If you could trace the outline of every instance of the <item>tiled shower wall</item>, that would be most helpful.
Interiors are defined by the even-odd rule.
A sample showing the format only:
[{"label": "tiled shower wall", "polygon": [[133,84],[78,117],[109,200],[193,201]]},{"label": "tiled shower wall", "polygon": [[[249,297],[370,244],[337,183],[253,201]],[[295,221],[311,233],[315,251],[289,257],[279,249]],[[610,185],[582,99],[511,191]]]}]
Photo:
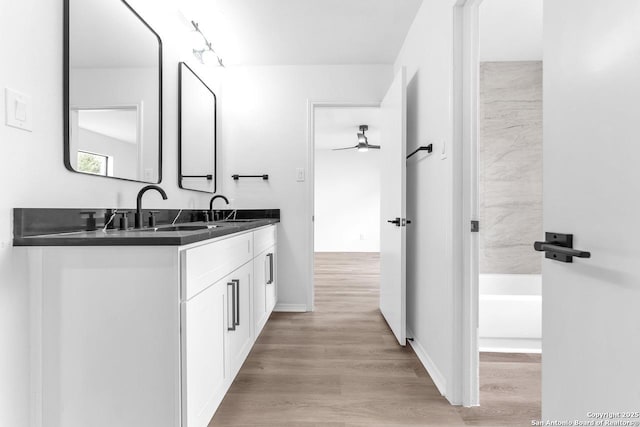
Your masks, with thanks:
[{"label": "tiled shower wall", "polygon": [[542,256],[533,250],[533,241],[543,238],[542,219],[542,61],[527,61],[523,62],[483,62],[480,66],[479,140],[480,252],[479,265],[481,274],[540,274]]}]

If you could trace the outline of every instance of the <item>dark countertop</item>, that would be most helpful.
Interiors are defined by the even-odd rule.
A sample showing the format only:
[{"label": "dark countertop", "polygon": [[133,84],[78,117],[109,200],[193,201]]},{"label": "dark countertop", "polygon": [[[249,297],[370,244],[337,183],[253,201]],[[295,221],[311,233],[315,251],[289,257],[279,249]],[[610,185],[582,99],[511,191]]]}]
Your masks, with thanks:
[{"label": "dark countertop", "polygon": [[[246,231],[277,223],[280,219],[257,219],[249,222],[231,223],[209,223],[217,226],[214,228],[198,230],[162,231],[162,226],[158,226],[157,231],[131,230],[84,231],[31,236],[14,238],[14,246],[180,246],[206,240]],[[205,222],[194,222],[187,225],[205,225]]]},{"label": "dark countertop", "polygon": [[[202,210],[185,210],[167,209],[155,211],[158,225],[153,232],[151,228],[120,230],[112,228],[102,231],[107,220],[113,212],[105,209],[14,208],[14,246],[180,246],[233,234],[247,231],[280,222],[280,209],[263,209],[223,210],[217,211],[224,218],[233,215],[239,222],[216,221],[212,222],[202,222]],[[196,230],[163,231],[163,228],[170,227],[174,221],[177,227],[204,226],[214,226],[213,228]],[[87,211],[92,211],[96,219],[91,228],[87,226]],[[97,231],[81,231],[96,227]],[[146,219],[150,211],[143,210]],[[128,210],[124,209],[119,211],[119,215]],[[130,217],[129,225],[133,225]],[[113,226],[117,221],[111,221]]]}]

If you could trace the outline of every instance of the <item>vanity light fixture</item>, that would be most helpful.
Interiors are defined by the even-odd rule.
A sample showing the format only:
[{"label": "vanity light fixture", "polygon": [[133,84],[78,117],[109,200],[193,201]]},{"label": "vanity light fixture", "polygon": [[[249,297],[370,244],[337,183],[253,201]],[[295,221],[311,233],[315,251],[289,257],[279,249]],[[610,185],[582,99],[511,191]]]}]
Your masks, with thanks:
[{"label": "vanity light fixture", "polygon": [[212,45],[200,29],[198,23],[192,20],[191,23],[194,28],[194,33],[195,35],[194,40],[199,35],[204,43],[204,47],[201,43],[197,43],[200,45],[196,48],[193,48],[193,53],[196,58],[203,64],[211,63],[211,62],[215,57],[219,66],[224,67],[223,61],[217,54],[213,48]]}]

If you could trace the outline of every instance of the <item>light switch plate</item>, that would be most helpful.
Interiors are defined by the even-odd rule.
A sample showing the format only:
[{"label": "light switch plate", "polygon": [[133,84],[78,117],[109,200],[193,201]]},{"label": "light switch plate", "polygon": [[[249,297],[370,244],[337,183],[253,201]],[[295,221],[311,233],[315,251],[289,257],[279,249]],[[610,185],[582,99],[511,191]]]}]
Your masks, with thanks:
[{"label": "light switch plate", "polygon": [[305,169],[303,168],[297,168],[296,171],[296,181],[299,182],[304,182],[305,180]]},{"label": "light switch plate", "polygon": [[5,125],[31,132],[32,130],[32,100],[31,96],[23,94],[5,87]]}]

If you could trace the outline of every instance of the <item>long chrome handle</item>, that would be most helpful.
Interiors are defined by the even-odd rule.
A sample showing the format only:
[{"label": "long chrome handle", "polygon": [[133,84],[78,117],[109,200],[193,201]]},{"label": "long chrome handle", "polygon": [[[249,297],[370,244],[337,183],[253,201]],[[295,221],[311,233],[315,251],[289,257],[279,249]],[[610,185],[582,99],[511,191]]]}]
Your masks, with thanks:
[{"label": "long chrome handle", "polygon": [[233,287],[237,290],[234,291],[236,308],[236,316],[234,322],[235,327],[240,325],[240,281],[237,279],[233,279],[232,282],[233,282],[235,286]]},{"label": "long chrome handle", "polygon": [[[232,326],[228,326],[228,331],[235,331],[236,329],[236,289],[235,284],[233,281],[227,283],[227,287],[231,286],[232,290],[232,302],[231,306],[232,316]],[[229,316],[227,316],[227,322],[229,325]],[[228,293],[227,295],[227,305],[228,303]]]},{"label": "long chrome handle", "polygon": [[274,268],[273,257],[273,253],[269,253],[268,255],[267,253],[267,258],[269,259],[268,264],[269,269],[269,273],[268,277],[267,284],[272,284],[273,282],[273,272]]}]

